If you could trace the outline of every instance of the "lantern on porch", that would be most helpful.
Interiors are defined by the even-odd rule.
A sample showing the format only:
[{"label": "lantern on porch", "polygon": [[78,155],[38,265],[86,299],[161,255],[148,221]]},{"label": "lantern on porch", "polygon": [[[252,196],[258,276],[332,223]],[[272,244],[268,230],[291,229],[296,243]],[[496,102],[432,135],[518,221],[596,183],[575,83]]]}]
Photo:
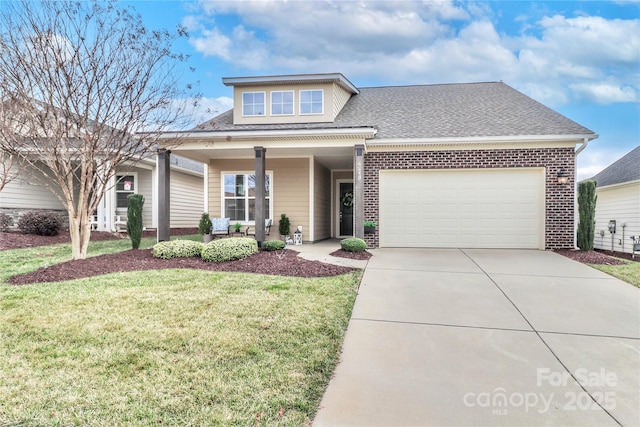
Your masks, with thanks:
[{"label": "lantern on porch", "polygon": [[294,245],[302,245],[302,226],[298,226],[296,231],[293,233],[294,241]]}]

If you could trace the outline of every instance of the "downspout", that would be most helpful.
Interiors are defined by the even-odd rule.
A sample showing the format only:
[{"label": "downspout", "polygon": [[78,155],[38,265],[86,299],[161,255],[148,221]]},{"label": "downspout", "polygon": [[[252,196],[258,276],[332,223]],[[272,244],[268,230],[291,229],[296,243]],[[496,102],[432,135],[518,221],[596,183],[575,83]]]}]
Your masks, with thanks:
[{"label": "downspout", "polygon": [[576,150],[575,155],[576,158],[585,148],[587,148],[589,141],[589,139],[585,137],[583,140],[582,145]]}]

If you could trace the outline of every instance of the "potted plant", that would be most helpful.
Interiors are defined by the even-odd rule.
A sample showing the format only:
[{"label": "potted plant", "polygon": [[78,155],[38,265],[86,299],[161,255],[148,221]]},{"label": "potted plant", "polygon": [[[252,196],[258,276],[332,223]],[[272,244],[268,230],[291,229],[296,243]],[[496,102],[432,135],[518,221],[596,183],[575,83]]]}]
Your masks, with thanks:
[{"label": "potted plant", "polygon": [[211,232],[212,224],[210,217],[208,213],[203,213],[201,216],[198,228],[199,234],[203,235],[203,241],[205,244],[211,242],[212,238]]},{"label": "potted plant", "polygon": [[279,229],[280,239],[285,243],[287,238],[290,233],[290,220],[284,212],[281,216],[279,223]]},{"label": "potted plant", "polygon": [[238,222],[237,221],[234,225],[235,232],[238,233],[240,232],[242,224]]},{"label": "potted plant", "polygon": [[364,224],[364,232],[367,234],[371,234],[375,233],[376,228],[377,224],[375,221],[365,221]]}]

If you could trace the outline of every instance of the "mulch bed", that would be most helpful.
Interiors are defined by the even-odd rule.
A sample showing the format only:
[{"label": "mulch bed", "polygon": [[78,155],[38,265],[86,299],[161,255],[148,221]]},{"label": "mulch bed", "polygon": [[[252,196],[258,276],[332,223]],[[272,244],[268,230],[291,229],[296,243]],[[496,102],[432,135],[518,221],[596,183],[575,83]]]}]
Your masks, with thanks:
[{"label": "mulch bed", "polygon": [[[16,231],[6,232],[0,232],[0,250],[6,250],[33,247],[52,245],[70,242],[70,235],[68,230],[62,230],[58,236],[41,236],[25,234]],[[121,239],[128,238],[127,233],[115,233],[91,231],[90,241],[116,240]],[[176,228],[171,230],[171,236],[197,234],[198,232],[196,228]],[[155,230],[143,231],[143,237],[153,237],[158,234]]]},{"label": "mulch bed", "polygon": [[352,268],[328,264],[318,261],[311,261],[298,257],[298,252],[291,250],[272,252],[261,251],[245,259],[220,263],[206,262],[199,258],[181,258],[166,260],[153,257],[150,249],[143,250],[129,250],[114,254],[103,255],[82,260],[76,260],[41,268],[36,271],[12,277],[7,282],[16,285],[21,285],[34,283],[53,282],[89,277],[110,273],[119,272],[181,268],[199,269],[213,271],[243,272],[273,275],[304,277],[328,277],[348,273],[356,270]]},{"label": "mulch bed", "polygon": [[[626,263],[626,262],[615,258],[601,251],[590,251],[568,250],[556,250],[557,253],[582,263],[612,265],[621,265]],[[613,253],[617,258],[620,254],[618,253]],[[637,256],[635,260],[639,260]],[[625,255],[629,255],[630,260],[630,253]]]},{"label": "mulch bed", "polygon": [[328,254],[332,256],[346,258],[356,260],[367,260],[371,258],[372,254],[366,251],[358,252],[351,252],[340,249]]}]

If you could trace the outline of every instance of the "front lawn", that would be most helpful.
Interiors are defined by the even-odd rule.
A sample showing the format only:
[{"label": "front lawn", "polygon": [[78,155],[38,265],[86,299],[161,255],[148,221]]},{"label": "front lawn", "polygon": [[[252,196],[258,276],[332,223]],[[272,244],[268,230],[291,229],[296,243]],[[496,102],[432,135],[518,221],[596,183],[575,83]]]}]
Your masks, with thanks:
[{"label": "front lawn", "polygon": [[[236,273],[215,273],[198,270],[161,270],[113,274],[72,281],[18,287],[0,283],[0,425],[306,425],[315,414],[338,357],[339,350],[354,301],[360,273],[324,278],[298,278]],[[12,275],[65,259],[64,250],[57,246],[0,252],[1,281]],[[131,247],[118,241],[91,243],[90,253],[109,253]]]},{"label": "front lawn", "polygon": [[628,262],[628,263],[620,265],[589,264],[590,266],[633,285],[640,288],[640,262]]}]

